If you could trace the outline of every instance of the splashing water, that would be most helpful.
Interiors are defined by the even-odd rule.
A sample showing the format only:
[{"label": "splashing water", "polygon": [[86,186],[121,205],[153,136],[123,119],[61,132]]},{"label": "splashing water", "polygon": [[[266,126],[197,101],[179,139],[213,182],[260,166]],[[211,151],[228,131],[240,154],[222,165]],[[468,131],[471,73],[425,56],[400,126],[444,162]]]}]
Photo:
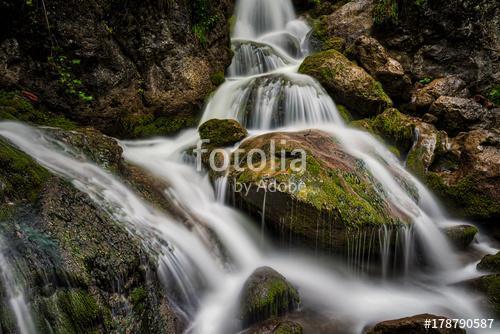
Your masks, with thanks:
[{"label": "splashing water", "polygon": [[[331,258],[312,257],[294,250],[281,251],[272,247],[261,235],[257,224],[241,213],[225,205],[227,193],[227,179],[216,180],[215,191],[206,173],[197,172],[184,151],[197,142],[198,136],[195,129],[187,130],[175,138],[123,142],[125,159],[151,172],[169,185],[164,194],[192,218],[195,227],[191,229],[156,210],[139,198],[118,179],[95,165],[77,160],[42,132],[16,123],[0,123],[0,134],[53,172],[71,181],[80,190],[88,194],[98,205],[124,224],[131,234],[140,236],[146,245],[163,254],[158,263],[165,287],[175,286],[180,296],[177,301],[179,308],[190,321],[189,333],[235,333],[242,329],[237,314],[240,291],[246,279],[255,268],[266,265],[275,268],[297,286],[302,297],[304,307],[315,310],[330,319],[348,319],[352,333],[360,333],[366,325],[379,321],[422,313],[433,313],[463,318],[485,318],[472,297],[460,289],[446,284],[460,269],[460,265],[437,226],[446,218],[426,188],[406,171],[400,163],[385,147],[367,133],[345,127],[332,100],[320,85],[310,77],[296,73],[302,56],[307,55],[307,25],[296,18],[290,0],[239,0],[236,11],[237,20],[233,38],[236,55],[228,72],[230,78],[218,90],[206,107],[202,122],[212,118],[232,118],[259,132],[275,129],[290,131],[314,127],[326,131],[338,140],[347,152],[363,161],[376,182],[380,184],[385,197],[413,220],[413,226],[397,231],[380,230],[380,234],[357,236],[348,249],[348,265]],[[382,270],[387,277],[392,266],[391,253],[402,257],[405,275],[403,281],[370,279],[348,267],[358,268],[370,265],[369,247],[371,238],[379,238],[382,249]],[[413,250],[415,238],[424,245],[424,253],[435,269],[432,274],[424,276],[412,271]],[[201,225],[217,235],[227,259],[213,252],[212,240]],[[390,249],[389,233],[398,233],[399,242],[395,251]],[[411,197],[405,189],[405,183],[417,189],[418,199]]]}]

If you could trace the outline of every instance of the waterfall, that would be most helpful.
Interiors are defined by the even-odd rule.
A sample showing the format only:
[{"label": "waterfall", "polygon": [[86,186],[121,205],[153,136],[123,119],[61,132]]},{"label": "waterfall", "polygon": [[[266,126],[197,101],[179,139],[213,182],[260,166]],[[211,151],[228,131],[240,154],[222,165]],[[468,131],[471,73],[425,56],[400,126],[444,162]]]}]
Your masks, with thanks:
[{"label": "waterfall", "polygon": [[[207,173],[195,170],[193,159],[184,153],[198,141],[197,129],[187,129],[176,137],[121,142],[126,160],[145,169],[168,184],[165,195],[196,222],[201,222],[217,236],[227,257],[223,258],[212,251],[211,239],[198,224],[189,229],[181,223],[159,211],[139,197],[117,177],[87,161],[78,160],[45,132],[14,122],[0,122],[0,134],[54,173],[72,182],[75,187],[89,195],[94,202],[109,213],[131,233],[140,237],[145,245],[161,254],[158,265],[165,288],[178,291],[174,299],[191,323],[187,333],[217,334],[238,332],[242,329],[237,314],[240,291],[245,281],[255,268],[266,265],[276,269],[298,287],[304,305],[323,314],[347,321],[351,325],[352,333],[360,333],[366,325],[374,322],[422,313],[433,313],[461,318],[486,318],[471,297],[459,288],[447,285],[442,273],[453,274],[460,270],[456,258],[438,228],[444,216],[426,188],[408,173],[392,153],[369,134],[346,127],[338,113],[334,102],[315,79],[296,73],[302,57],[307,55],[307,25],[296,17],[290,0],[239,0],[236,9],[236,24],[233,37],[235,56],[226,81],[217,91],[207,105],[201,122],[214,118],[234,118],[255,132],[274,130],[291,131],[307,128],[320,128],[335,137],[347,152],[363,161],[384,197],[413,220],[413,226],[397,231],[383,230],[354,237],[348,248],[348,266],[337,258],[310,255],[275,247],[261,233],[257,222],[225,204],[227,180],[221,177],[213,187]],[[398,234],[397,254],[406,274],[404,281],[371,279],[348,267],[358,268],[370,265],[370,241],[378,238],[382,253],[382,270],[388,277],[394,264],[390,254],[394,252],[388,240],[391,233]],[[415,237],[422,243],[425,254],[436,270],[426,276],[411,271]],[[418,191],[419,199],[412,198],[405,190],[403,182],[413,185]],[[263,211],[271,209],[263,202]],[[3,284],[10,280],[2,276]]]},{"label": "waterfall", "polygon": [[24,289],[21,281],[14,271],[13,267],[5,255],[7,250],[7,244],[4,239],[0,236],[0,276],[1,280],[0,283],[3,283],[3,287],[10,307],[15,316],[17,327],[21,334],[33,334],[37,332],[31,315],[31,311],[25,297]]}]

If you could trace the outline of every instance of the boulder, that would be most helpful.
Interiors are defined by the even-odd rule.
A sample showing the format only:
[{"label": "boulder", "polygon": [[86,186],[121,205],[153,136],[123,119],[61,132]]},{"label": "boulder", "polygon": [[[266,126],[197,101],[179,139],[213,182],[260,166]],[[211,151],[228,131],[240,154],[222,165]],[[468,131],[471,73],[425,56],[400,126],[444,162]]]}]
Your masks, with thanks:
[{"label": "boulder", "polygon": [[356,0],[354,1],[350,1],[338,8],[331,14],[320,17],[317,24],[320,29],[320,35],[326,40],[334,36],[345,38],[348,44],[352,44],[360,35],[370,35],[373,25],[372,11],[373,9],[373,0]]},{"label": "boulder", "polygon": [[485,298],[482,302],[484,308],[488,310],[498,318],[500,315],[500,274],[492,274],[479,277],[465,282],[465,285],[473,290],[484,294]]},{"label": "boulder", "polygon": [[302,326],[298,323],[290,320],[270,320],[258,324],[244,331],[240,334],[302,334],[303,330]]},{"label": "boulder", "polygon": [[365,70],[351,62],[343,55],[339,52],[335,50],[329,50],[314,54],[306,58],[299,68],[299,72],[313,77],[319,81],[336,102],[341,104],[363,116],[372,116],[382,112],[386,108],[392,105],[391,99],[387,96],[379,82],[374,80]]},{"label": "boulder", "polygon": [[420,314],[413,316],[399,319],[383,321],[377,324],[372,328],[371,328],[364,332],[367,334],[401,334],[405,333],[420,334],[464,334],[467,332],[463,329],[457,328],[425,328],[425,321],[427,319],[447,319],[447,317],[428,314]]},{"label": "boulder", "polygon": [[402,66],[399,62],[390,56],[385,48],[374,38],[362,35],[358,38],[350,51],[359,64],[371,75],[380,82],[389,96],[398,101],[408,101],[410,97],[410,92],[412,87],[410,78],[406,75]]},{"label": "boulder", "polygon": [[[369,233],[382,227],[399,227],[407,219],[384,199],[377,190],[372,178],[362,162],[348,154],[329,134],[315,130],[293,133],[270,133],[245,140],[239,148],[247,152],[253,149],[261,149],[267,158],[259,161],[259,169],[251,168],[246,163],[241,163],[238,170],[234,165],[229,174],[229,182],[235,192],[234,204],[243,208],[258,217],[263,213],[266,227],[276,235],[281,236],[293,244],[323,251],[341,252],[347,249],[348,239],[364,232]],[[283,166],[275,162],[280,156],[284,157]],[[271,142],[275,147],[275,154],[271,149]],[[378,249],[374,244],[373,249]]]},{"label": "boulder", "polygon": [[236,120],[230,119],[226,119],[222,120],[218,119],[212,119],[203,123],[198,129],[201,140],[208,140],[207,146],[214,147],[224,147],[235,144],[245,138],[248,134],[247,130],[239,124]]},{"label": "boulder", "polygon": [[449,208],[453,212],[459,217],[493,224],[500,216],[500,195],[498,191],[500,184],[500,142],[497,134],[483,129],[479,129],[465,133],[461,133],[450,141],[445,150],[438,153],[425,176],[425,182],[443,201]]},{"label": "boulder", "polygon": [[483,259],[478,263],[477,268],[479,270],[486,271],[494,273],[500,273],[500,252],[499,252],[495,254],[489,254],[483,257]]},{"label": "boulder", "polygon": [[[296,289],[280,274],[270,267],[259,267],[250,276],[245,283],[240,298],[241,302],[240,313],[244,326],[248,326],[260,322],[283,315],[298,308],[300,301],[299,295]],[[296,330],[297,326],[294,325],[289,328]]]},{"label": "boulder", "polygon": [[454,247],[461,250],[466,249],[470,245],[478,231],[477,227],[472,225],[462,224],[460,225],[455,225],[444,228],[444,232],[448,239]]},{"label": "boulder", "polygon": [[413,93],[411,99],[411,107],[416,110],[424,112],[428,110],[433,103],[441,96],[462,97],[466,98],[469,94],[466,84],[463,80],[456,76],[447,76],[447,77],[436,79],[432,81],[428,84],[421,88],[417,88]]},{"label": "boulder", "polygon": [[429,113],[437,117],[437,127],[445,130],[452,136],[456,135],[458,132],[470,130],[480,123],[486,116],[488,110],[478,103],[471,99],[459,98],[460,97],[440,96],[430,107]]}]

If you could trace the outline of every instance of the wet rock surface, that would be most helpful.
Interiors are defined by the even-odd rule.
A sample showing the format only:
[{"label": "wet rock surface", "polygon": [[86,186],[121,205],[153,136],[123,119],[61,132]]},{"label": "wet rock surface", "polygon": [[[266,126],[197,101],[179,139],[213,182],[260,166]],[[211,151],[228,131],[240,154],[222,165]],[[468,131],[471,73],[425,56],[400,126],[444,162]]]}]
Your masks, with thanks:
[{"label": "wet rock surface", "polygon": [[[244,326],[246,326],[280,316],[297,309],[300,302],[300,298],[296,289],[280,274],[270,267],[260,267],[252,273],[245,283],[240,296],[241,304],[241,316]],[[283,330],[287,328],[295,332],[299,330],[301,326],[291,323],[280,323],[273,325]]]},{"label": "wet rock surface", "polygon": [[299,72],[313,77],[319,81],[337,103],[343,104],[351,110],[355,111],[364,116],[370,116],[375,115],[381,112],[386,108],[392,105],[392,101],[386,94],[383,89],[381,84],[372,78],[365,70],[351,62],[343,55],[339,52],[335,50],[329,50],[314,54],[306,58],[300,67]]},{"label": "wet rock surface", "polygon": [[17,90],[22,87],[34,94],[43,106],[80,124],[92,126],[110,135],[125,137],[140,137],[173,133],[184,127],[196,125],[198,114],[206,96],[220,83],[215,77],[222,75],[230,60],[228,19],[232,10],[232,1],[211,1],[185,3],[173,1],[154,1],[150,2],[101,0],[96,2],[54,1],[47,2],[45,8],[38,2],[27,1],[16,4],[6,1],[0,2],[1,27],[0,44],[0,90]]},{"label": "wet rock surface", "polygon": [[399,319],[384,321],[365,331],[366,334],[404,334],[402,333],[422,334],[426,333],[433,334],[466,334],[465,330],[458,328],[453,328],[449,329],[443,328],[427,328],[425,325],[425,320],[428,319],[447,319],[446,317],[438,316],[430,314],[422,314]]}]

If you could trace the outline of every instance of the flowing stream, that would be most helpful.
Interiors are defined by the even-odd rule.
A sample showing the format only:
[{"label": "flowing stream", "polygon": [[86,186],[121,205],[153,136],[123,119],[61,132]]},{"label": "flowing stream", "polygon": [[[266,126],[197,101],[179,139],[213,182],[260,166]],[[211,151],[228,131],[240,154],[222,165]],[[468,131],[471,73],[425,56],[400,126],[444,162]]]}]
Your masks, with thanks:
[{"label": "flowing stream", "polygon": [[[140,198],[115,176],[89,162],[78,160],[68,147],[50,137],[49,133],[14,122],[0,122],[0,134],[53,172],[69,180],[125,226],[130,233],[140,236],[147,247],[161,254],[159,266],[164,285],[178,290],[174,300],[180,313],[190,322],[189,333],[236,333],[242,329],[237,314],[240,291],[246,279],[256,268],[265,265],[273,267],[298,287],[302,300],[302,308],[313,310],[327,319],[345,322],[353,333],[360,333],[366,325],[379,321],[423,313],[431,313],[461,318],[488,318],[476,303],[476,297],[450,284],[479,274],[473,269],[477,260],[465,263],[454,254],[439,228],[450,223],[431,194],[419,181],[406,171],[398,159],[383,145],[367,133],[347,127],[339,116],[334,102],[314,79],[297,73],[301,61],[309,52],[307,41],[308,25],[296,17],[290,0],[239,0],[236,9],[236,23],[233,36],[234,59],[228,71],[226,80],[207,105],[201,122],[214,118],[235,118],[256,135],[272,130],[287,131],[316,128],[326,131],[338,140],[347,152],[363,161],[374,178],[381,186],[387,199],[413,220],[413,227],[395,232],[381,230],[379,235],[360,238],[349,248],[347,264],[340,259],[315,256],[291,249],[274,247],[260,231],[260,224],[226,204],[227,179],[219,178],[213,186],[207,173],[198,171],[184,152],[198,141],[197,129],[188,129],[176,137],[123,142],[124,158],[163,179],[169,185],[164,194],[191,217],[195,227],[190,228],[157,210]],[[393,251],[403,255],[405,274],[402,279],[390,279],[391,268],[389,243],[382,243],[382,278],[374,278],[352,269],[349,264],[369,262],[359,250],[372,238],[389,238],[388,233],[399,233],[402,248]],[[21,289],[8,275],[5,258],[0,255],[0,268],[2,280],[10,298],[20,298],[21,302],[11,303],[12,309],[24,309],[23,315],[29,314]],[[423,273],[413,266],[413,244],[417,238],[432,269]],[[418,201],[409,195],[404,187],[407,183],[418,191]],[[22,330],[21,322],[29,326],[28,318],[17,319],[22,333],[31,333],[30,329]],[[218,243],[216,247],[208,229],[217,236]],[[213,249],[222,247],[225,257]],[[262,211],[273,209],[264,206]]]}]

